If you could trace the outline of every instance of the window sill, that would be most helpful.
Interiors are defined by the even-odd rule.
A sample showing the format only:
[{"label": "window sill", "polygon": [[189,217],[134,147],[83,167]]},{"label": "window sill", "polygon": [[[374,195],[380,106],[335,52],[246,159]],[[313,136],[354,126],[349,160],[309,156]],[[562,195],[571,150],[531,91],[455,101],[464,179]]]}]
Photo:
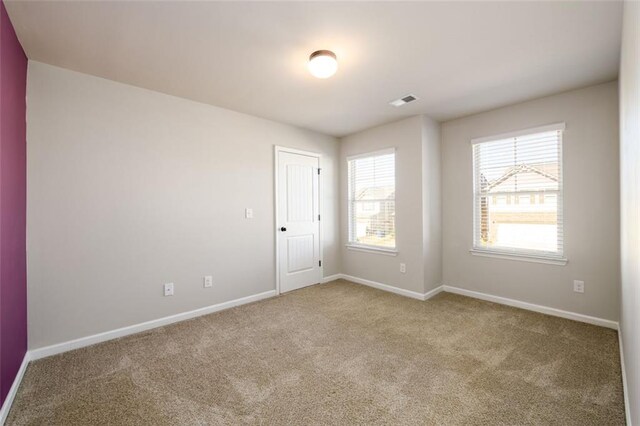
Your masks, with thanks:
[{"label": "window sill", "polygon": [[472,255],[484,257],[498,258],[508,260],[531,262],[538,263],[562,266],[566,265],[569,261],[565,258],[553,257],[549,256],[529,254],[508,253],[497,251],[474,249],[469,250]]},{"label": "window sill", "polygon": [[366,246],[351,244],[346,244],[347,249],[349,250],[379,254],[390,256],[397,256],[398,252],[396,249],[382,248],[370,246]]}]

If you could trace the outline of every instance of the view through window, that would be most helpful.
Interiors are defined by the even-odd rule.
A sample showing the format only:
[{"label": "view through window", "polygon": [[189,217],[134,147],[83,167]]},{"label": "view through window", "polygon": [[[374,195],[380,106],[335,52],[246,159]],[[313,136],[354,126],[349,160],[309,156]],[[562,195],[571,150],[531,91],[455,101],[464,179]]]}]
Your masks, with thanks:
[{"label": "view through window", "polygon": [[386,150],[361,156],[348,158],[349,226],[349,244],[356,245],[392,249],[396,247],[395,208],[395,150]]},{"label": "view through window", "polygon": [[473,145],[474,173],[474,249],[501,251],[516,253],[547,255],[561,257],[563,252],[562,203],[562,135],[563,125],[556,125],[533,133],[495,140],[475,141]]}]

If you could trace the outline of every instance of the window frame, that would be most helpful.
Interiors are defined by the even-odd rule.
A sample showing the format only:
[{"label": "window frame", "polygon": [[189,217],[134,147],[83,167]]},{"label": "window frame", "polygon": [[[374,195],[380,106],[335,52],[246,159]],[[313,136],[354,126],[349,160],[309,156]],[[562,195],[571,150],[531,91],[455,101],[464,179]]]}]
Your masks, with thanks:
[{"label": "window frame", "polygon": [[[564,162],[563,150],[565,123],[561,122],[543,126],[535,127],[512,132],[472,139],[470,142],[472,162],[472,238],[470,253],[477,256],[498,258],[510,260],[523,261],[565,266],[568,262],[566,255],[566,240],[564,214],[564,178],[563,174]],[[561,229],[557,231],[558,242],[562,234],[562,242],[561,249],[557,253],[533,249],[511,248],[489,248],[477,245],[477,225],[479,221],[477,220],[478,208],[476,200],[477,181],[479,177],[479,169],[476,165],[476,157],[474,153],[474,147],[479,144],[506,139],[543,133],[552,131],[560,131],[560,136],[558,146],[559,169],[560,179],[558,190],[554,191],[557,195],[557,202],[556,213]]]},{"label": "window frame", "polygon": [[[398,252],[397,229],[397,222],[394,215],[394,228],[396,228],[396,234],[393,247],[359,243],[352,240],[353,233],[352,212],[353,206],[356,200],[352,200],[351,188],[350,169],[350,162],[354,160],[375,157],[385,155],[393,154],[394,172],[394,192],[397,192],[397,178],[396,174],[397,166],[397,159],[395,147],[358,154],[346,156],[347,178],[347,241],[346,245],[347,249],[356,251],[396,256]],[[394,210],[397,206],[397,201],[394,195]]]}]

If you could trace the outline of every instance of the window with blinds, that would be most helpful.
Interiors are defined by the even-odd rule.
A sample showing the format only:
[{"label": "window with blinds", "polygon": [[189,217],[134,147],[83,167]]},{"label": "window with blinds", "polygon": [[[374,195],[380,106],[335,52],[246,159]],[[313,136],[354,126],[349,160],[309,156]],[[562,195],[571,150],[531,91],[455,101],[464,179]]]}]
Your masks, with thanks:
[{"label": "window with blinds", "polygon": [[528,255],[555,258],[563,258],[562,171],[562,135],[564,128],[563,123],[502,136],[473,140],[474,194],[474,249],[507,254]]},{"label": "window with blinds", "polygon": [[349,244],[366,248],[396,249],[395,208],[395,151],[392,149],[348,158],[348,208],[349,230]]}]

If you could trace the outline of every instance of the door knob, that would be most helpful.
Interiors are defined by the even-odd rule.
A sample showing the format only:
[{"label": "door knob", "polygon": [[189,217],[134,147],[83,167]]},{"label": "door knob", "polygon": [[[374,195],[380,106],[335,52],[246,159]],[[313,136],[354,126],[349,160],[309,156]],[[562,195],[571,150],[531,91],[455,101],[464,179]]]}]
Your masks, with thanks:
[{"label": "door knob", "polygon": [[286,232],[287,228],[286,227],[282,227],[279,229],[283,232]]}]

